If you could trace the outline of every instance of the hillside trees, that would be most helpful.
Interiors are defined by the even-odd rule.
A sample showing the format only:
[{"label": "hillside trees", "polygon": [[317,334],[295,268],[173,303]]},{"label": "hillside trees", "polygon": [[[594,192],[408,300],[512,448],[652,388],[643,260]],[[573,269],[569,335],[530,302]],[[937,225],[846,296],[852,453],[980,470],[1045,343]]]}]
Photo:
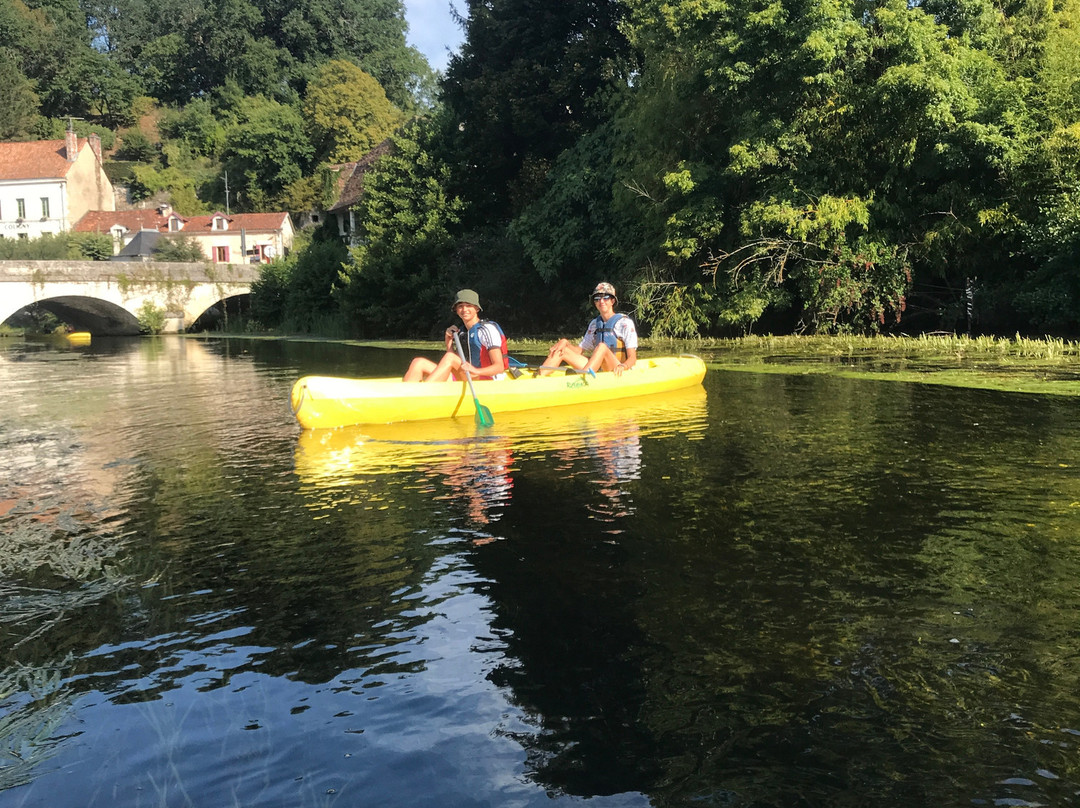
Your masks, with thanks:
[{"label": "hillside trees", "polygon": [[352,60],[376,77],[393,101],[403,108],[411,105],[410,91],[429,69],[421,56],[404,42],[406,25],[401,0],[188,0],[85,0],[94,40],[120,67],[142,79],[147,93],[167,103],[182,105],[233,82],[245,96],[263,95],[286,103],[302,95],[319,66],[332,59]]},{"label": "hillside trees", "polygon": [[31,83],[19,69],[15,61],[0,50],[0,140],[11,140],[23,138],[28,135],[37,116],[40,103]]},{"label": "hillside trees", "polygon": [[386,138],[402,121],[402,114],[389,102],[383,89],[374,78],[355,65],[341,60],[333,60],[323,65],[309,84],[303,106],[316,162],[340,163],[358,160]]},{"label": "hillside trees", "polygon": [[274,196],[281,193],[289,184],[301,178],[310,165],[313,151],[302,116],[294,107],[261,97],[251,98],[237,125],[227,133],[223,154],[225,165],[243,188],[240,197],[251,210],[265,210],[270,208]]},{"label": "hillside trees", "polygon": [[101,108],[112,111],[122,94],[132,97],[134,84],[126,76],[110,71],[91,46],[91,37],[77,0],[8,0],[0,5],[0,50],[25,78],[31,80],[43,115],[89,117],[98,114]]}]

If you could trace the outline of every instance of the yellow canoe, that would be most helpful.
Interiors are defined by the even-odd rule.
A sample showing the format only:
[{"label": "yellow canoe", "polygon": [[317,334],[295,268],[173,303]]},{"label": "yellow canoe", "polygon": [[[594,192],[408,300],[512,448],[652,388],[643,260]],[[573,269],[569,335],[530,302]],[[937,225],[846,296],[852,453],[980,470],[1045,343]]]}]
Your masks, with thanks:
[{"label": "yellow canoe", "polygon": [[[291,392],[292,411],[303,428],[333,428],[341,426],[455,418],[475,419],[474,400],[465,382],[403,382],[400,378],[354,379],[336,377],[306,376],[296,381]],[[613,373],[586,374],[557,372],[543,378],[528,372],[515,379],[475,382],[474,387],[479,403],[494,414],[577,404],[590,404],[676,390],[700,384],[705,374],[705,363],[697,356],[683,355],[676,357],[639,358],[634,368],[617,376]]]},{"label": "yellow canoe", "polygon": [[702,434],[707,426],[707,401],[705,388],[699,385],[678,390],[608,402],[605,406],[573,405],[501,414],[491,429],[478,429],[473,420],[461,418],[385,424],[350,425],[337,429],[304,430],[299,436],[295,455],[296,471],[302,480],[316,486],[350,485],[359,479],[416,469],[454,468],[467,456],[474,463],[509,449],[517,456],[553,452],[587,453],[606,443],[624,443],[630,438]]}]

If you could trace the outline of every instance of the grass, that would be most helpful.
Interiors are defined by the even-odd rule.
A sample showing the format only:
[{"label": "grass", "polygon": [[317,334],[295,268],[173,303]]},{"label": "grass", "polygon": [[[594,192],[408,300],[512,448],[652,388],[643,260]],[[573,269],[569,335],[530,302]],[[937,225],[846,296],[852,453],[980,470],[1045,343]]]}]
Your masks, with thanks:
[{"label": "grass", "polygon": [[1056,395],[1080,395],[1080,343],[1053,337],[1045,338],[970,336],[950,334],[929,334],[917,336],[751,336],[738,339],[685,342],[655,342],[649,347],[657,353],[686,352],[699,353],[710,365],[720,369],[767,373],[825,373],[844,377],[909,382]]},{"label": "grass", "polygon": [[691,341],[653,341],[653,347],[706,352],[736,351],[742,354],[785,354],[820,358],[833,357],[876,356],[888,358],[961,358],[970,357],[1060,359],[1080,357],[1080,343],[1052,337],[1037,338],[977,336],[973,337],[953,334],[925,334],[917,336],[750,336],[733,339],[711,339]]}]

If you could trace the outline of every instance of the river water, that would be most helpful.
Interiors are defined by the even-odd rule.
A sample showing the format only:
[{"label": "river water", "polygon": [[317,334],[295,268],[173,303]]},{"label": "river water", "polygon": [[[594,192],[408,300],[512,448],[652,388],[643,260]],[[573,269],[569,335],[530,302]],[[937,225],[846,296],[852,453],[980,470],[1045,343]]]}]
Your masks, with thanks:
[{"label": "river water", "polygon": [[1080,796],[1080,437],[1075,400],[811,375],[761,375],[710,369],[702,389],[585,411],[566,407],[502,417],[480,434],[471,422],[302,433],[288,409],[289,386],[303,373],[391,376],[408,365],[402,350],[251,340],[156,338],[76,346],[0,341],[0,807],[226,806],[675,806],[1075,805]]}]

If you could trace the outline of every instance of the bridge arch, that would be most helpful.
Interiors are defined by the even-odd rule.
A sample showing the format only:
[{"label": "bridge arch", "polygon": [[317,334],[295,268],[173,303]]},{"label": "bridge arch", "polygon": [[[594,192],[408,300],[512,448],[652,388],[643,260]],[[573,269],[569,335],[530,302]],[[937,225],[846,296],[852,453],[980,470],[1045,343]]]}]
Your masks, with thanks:
[{"label": "bridge arch", "polygon": [[[136,316],[123,307],[111,302],[92,297],[65,295],[33,301],[37,305],[53,314],[62,321],[71,325],[77,330],[103,335],[139,334],[140,326]],[[14,315],[20,309],[8,315]]]},{"label": "bridge arch", "polygon": [[170,332],[182,331],[191,327],[199,316],[222,300],[250,293],[251,283],[259,277],[259,268],[249,265],[211,265],[202,263],[56,261],[0,262],[0,324],[28,305],[37,304],[85,330],[104,335],[130,335],[139,333],[138,317],[141,309],[147,304],[165,313],[165,331]]}]

